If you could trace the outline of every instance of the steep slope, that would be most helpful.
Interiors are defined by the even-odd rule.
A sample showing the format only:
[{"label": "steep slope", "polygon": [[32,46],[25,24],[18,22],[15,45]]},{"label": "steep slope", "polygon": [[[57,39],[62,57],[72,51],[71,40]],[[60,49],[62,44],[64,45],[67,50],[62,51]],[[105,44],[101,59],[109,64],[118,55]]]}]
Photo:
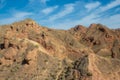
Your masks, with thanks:
[{"label": "steep slope", "polygon": [[37,23],[30,19],[29,19],[24,20],[19,22],[16,22],[10,25],[4,25],[0,27],[0,80],[119,80],[120,72],[119,68],[120,66],[119,56],[120,54],[120,48],[119,44],[120,38],[120,31],[119,29],[113,30],[107,28],[102,25],[98,24],[92,24],[89,28],[85,28],[85,27],[81,25],[77,25],[77,26],[69,30],[57,30],[44,27],[41,26],[37,24]]},{"label": "steep slope", "polygon": [[60,76],[58,80],[119,80],[120,78],[120,68],[119,70],[120,64],[120,60],[116,59],[105,58],[94,54],[95,53],[90,53],[92,54],[86,55],[75,61],[74,61],[72,65],[65,68],[63,72]]},{"label": "steep slope", "polygon": [[42,27],[35,23],[33,20],[28,19],[23,21],[14,23],[10,25],[5,25],[0,27],[0,70],[0,79],[7,80],[19,80],[17,79],[26,80],[44,80],[48,79],[49,80],[53,80],[59,75],[61,71],[64,67],[65,65],[69,64],[80,57],[82,54],[83,49],[88,49],[84,47],[84,46],[75,40],[74,37],[65,31],[63,30],[55,30]]},{"label": "steep slope", "polygon": [[103,25],[99,24],[91,24],[89,28],[85,29],[84,28],[84,27],[81,29],[77,31],[73,29],[76,29],[76,27],[70,30],[70,32],[72,32],[75,34],[71,34],[76,38],[76,35],[78,35],[78,36],[77,40],[84,45],[91,48],[96,54],[107,57],[118,58],[120,59],[120,39],[119,34],[120,36],[120,30],[118,29],[114,30],[110,29]]}]

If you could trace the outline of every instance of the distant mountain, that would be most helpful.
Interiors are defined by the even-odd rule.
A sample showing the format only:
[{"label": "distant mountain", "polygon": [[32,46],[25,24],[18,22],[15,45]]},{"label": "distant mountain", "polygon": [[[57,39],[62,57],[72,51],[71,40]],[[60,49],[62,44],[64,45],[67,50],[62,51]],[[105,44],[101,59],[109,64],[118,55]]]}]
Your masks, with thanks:
[{"label": "distant mountain", "polygon": [[91,24],[88,28],[81,25],[78,25],[68,30],[60,30],[52,29],[38,25],[36,22],[30,19],[27,19],[22,21],[13,23],[14,24],[0,26],[0,80],[119,80],[120,78],[120,29],[110,29],[105,26],[101,24]]}]

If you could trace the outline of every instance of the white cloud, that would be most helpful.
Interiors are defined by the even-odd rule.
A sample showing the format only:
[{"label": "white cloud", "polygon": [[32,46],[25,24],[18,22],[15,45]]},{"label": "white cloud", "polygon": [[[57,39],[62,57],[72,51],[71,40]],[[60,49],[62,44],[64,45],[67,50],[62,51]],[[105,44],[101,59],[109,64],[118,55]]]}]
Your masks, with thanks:
[{"label": "white cloud", "polygon": [[74,4],[68,4],[64,5],[64,10],[62,10],[62,11],[57,13],[57,14],[50,16],[49,20],[52,21],[63,17],[73,12],[74,8]]},{"label": "white cloud", "polygon": [[[51,16],[51,17],[48,19],[52,21],[50,22],[49,23],[47,19],[44,23],[46,24],[46,23],[53,28],[62,29],[69,29],[70,27],[74,27],[76,25],[80,24],[86,26],[88,26],[93,23],[100,23],[107,26],[111,28],[120,28],[120,19],[119,21],[120,17],[120,14],[115,14],[111,16],[107,17],[104,17],[104,15],[108,15],[109,13],[107,13],[107,10],[111,9],[119,5],[120,3],[120,1],[119,0],[115,0],[111,2],[106,5],[103,6],[100,2],[95,2],[94,3],[94,7],[91,5],[91,7],[86,8],[89,10],[87,11],[89,11],[93,9],[96,9],[94,10],[89,14],[87,13],[84,13],[85,11],[82,12],[86,15],[87,14],[87,16],[82,16],[82,17],[84,18],[80,18],[79,15],[80,15],[81,16],[81,14],[79,13],[80,14],[74,17],[79,17],[75,19],[77,20],[70,19],[68,18],[69,20],[62,19],[65,21],[58,22],[54,20],[57,20],[58,18],[58,20],[63,17],[71,13],[72,13],[75,8],[76,4],[71,4],[64,6],[64,9],[56,14]],[[101,17],[101,13],[105,14]],[[114,12],[114,9],[112,13],[111,11],[112,14]],[[90,3],[89,4],[90,7],[90,4],[91,4],[93,3]],[[96,6],[95,3],[97,4]],[[117,11],[119,10],[118,8]],[[72,7],[69,7],[70,6]]]},{"label": "white cloud", "polygon": [[33,14],[34,13],[26,12],[14,12],[16,13],[12,14],[12,16],[8,18],[1,19],[0,22],[1,26],[3,24],[7,24],[12,23],[16,21],[24,19]]},{"label": "white cloud", "polygon": [[115,8],[115,12],[120,12],[120,7],[116,9]]},{"label": "white cloud", "polygon": [[58,6],[52,6],[54,7],[49,7],[42,10],[41,12],[45,14],[49,14],[53,12],[54,10],[58,8]]},{"label": "white cloud", "polygon": [[[69,22],[68,26],[72,24],[75,24],[73,26],[78,24],[81,24],[86,26],[89,26],[90,24],[92,24],[92,23],[100,23],[105,25],[111,28],[120,28],[120,20],[119,19],[120,19],[120,14],[115,14],[109,17],[102,18],[100,17],[100,18],[96,18],[100,16],[98,14],[95,14],[93,13],[93,14],[91,14],[83,18],[83,19],[80,20],[75,20],[75,21],[73,21],[71,20],[71,22]],[[72,22],[72,23],[71,22]],[[64,24],[63,24],[64,25]],[[72,26],[71,26],[72,27]]]},{"label": "white cloud", "polygon": [[120,5],[120,0],[116,0],[110,3],[105,6],[100,7],[100,10],[101,12],[106,11],[119,5]]},{"label": "white cloud", "polygon": [[98,2],[89,3],[85,5],[85,8],[89,11],[90,11],[96,8],[101,5],[101,3],[97,1]]},{"label": "white cloud", "polygon": [[101,22],[101,23],[106,25],[112,28],[120,28],[120,14],[115,14],[109,17],[105,18],[102,19],[101,17],[101,20],[97,21],[100,22]]},{"label": "white cloud", "polygon": [[30,12],[16,12],[13,16],[16,18],[23,18],[27,16],[34,14]]},{"label": "white cloud", "polygon": [[[88,26],[93,23],[100,23],[107,26],[108,27],[113,29],[118,28],[120,28],[120,19],[119,21],[120,17],[120,14],[116,14],[108,18],[107,17],[105,18],[98,18],[98,19],[95,17],[99,15],[92,14],[90,15],[89,15],[83,18],[84,19],[71,20],[67,21],[63,20],[65,21],[61,23],[63,24],[60,23],[56,23],[51,24],[52,29],[53,28],[60,29],[69,29],[69,27],[74,27],[76,25],[80,24],[81,25]],[[54,24],[54,26],[52,25]]]},{"label": "white cloud", "polygon": [[88,26],[92,23],[98,23],[96,22],[100,19],[98,17],[97,19],[98,15],[93,13],[94,14],[91,14],[81,19],[80,22],[81,24],[85,24],[85,26]]},{"label": "white cloud", "polygon": [[30,6],[33,5],[37,5],[35,4],[40,5],[47,5],[45,4],[51,0],[29,0],[29,4]]},{"label": "white cloud", "polygon": [[108,26],[109,27],[113,28],[113,27],[117,28],[120,27],[120,19],[119,21],[120,17],[120,14],[115,14],[109,17],[103,17],[105,18],[101,17],[100,13],[101,13],[108,10],[113,8],[119,5],[120,5],[120,1],[118,0],[116,0],[112,2],[107,4],[107,5],[99,7],[98,8],[96,11],[94,11],[90,14],[82,18],[80,21],[76,20],[76,22],[71,21],[72,23],[76,23],[77,21],[78,25],[80,22],[80,24],[84,24],[85,26],[89,26],[89,24],[94,23],[100,23]]}]

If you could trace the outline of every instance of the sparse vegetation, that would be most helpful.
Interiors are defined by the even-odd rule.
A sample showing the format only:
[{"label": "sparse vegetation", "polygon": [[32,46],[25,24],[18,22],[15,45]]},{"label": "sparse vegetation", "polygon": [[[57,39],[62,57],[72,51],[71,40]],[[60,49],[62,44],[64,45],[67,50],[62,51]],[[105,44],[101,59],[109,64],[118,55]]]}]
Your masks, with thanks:
[{"label": "sparse vegetation", "polygon": [[42,70],[46,70],[45,66],[44,68],[43,66]]},{"label": "sparse vegetation", "polygon": [[88,72],[87,75],[88,76],[92,76],[92,73]]},{"label": "sparse vegetation", "polygon": [[[48,28],[37,25],[33,20],[27,19],[27,20],[19,22],[14,23],[11,25],[7,25],[0,27],[0,79],[17,80],[82,80],[86,78],[92,80],[92,79],[97,80],[93,75],[96,74],[97,76],[101,78],[102,73],[102,79],[108,75],[108,79],[113,79],[112,77],[119,79],[120,74],[114,75],[116,71],[120,72],[120,60],[119,62],[120,56],[120,30],[115,30],[109,29],[104,26],[99,24],[94,24],[90,26],[92,27],[86,28],[83,26],[79,25],[75,27],[68,30],[64,30],[48,29]],[[101,73],[101,74],[97,75],[98,72]],[[7,37],[4,35],[8,35]],[[6,46],[5,48],[5,44],[7,44]],[[96,70],[94,71],[91,70]]]},{"label": "sparse vegetation", "polygon": [[49,61],[47,59],[43,61],[46,63]]}]

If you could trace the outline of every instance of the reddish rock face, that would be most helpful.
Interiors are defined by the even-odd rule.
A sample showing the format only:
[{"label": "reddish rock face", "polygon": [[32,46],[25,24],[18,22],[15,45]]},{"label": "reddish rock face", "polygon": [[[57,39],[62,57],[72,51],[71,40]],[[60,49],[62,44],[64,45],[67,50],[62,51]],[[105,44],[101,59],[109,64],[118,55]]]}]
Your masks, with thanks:
[{"label": "reddish rock face", "polygon": [[[105,25],[97,24],[91,24],[90,27],[87,28],[83,36],[82,35],[80,39],[80,35],[78,39],[83,45],[87,45],[86,46],[91,48],[96,54],[103,56],[109,56],[113,57],[113,54],[115,58],[115,55],[119,55],[120,51],[118,49],[117,52],[113,51],[114,46],[112,46],[116,43],[116,39],[119,43],[120,39],[118,35],[120,34],[119,31],[119,29],[115,30],[110,29],[104,26]],[[77,32],[77,31],[73,33],[76,34],[77,34],[81,31]],[[120,58],[120,56],[116,56],[116,58]],[[116,46],[118,45],[119,47],[119,44],[116,44]],[[75,38],[77,37],[75,36],[74,36]],[[76,30],[76,27],[75,28]]]},{"label": "reddish rock face", "polygon": [[0,28],[0,80],[119,80],[120,78],[120,60],[119,62],[120,56],[120,30],[118,29],[113,30],[108,28],[103,25],[99,24],[92,24],[87,28],[81,25],[78,25],[68,30],[59,30],[51,29],[40,26],[32,20],[28,19],[23,21],[14,23],[10,25],[2,26]]},{"label": "reddish rock face", "polygon": [[80,40],[82,36],[84,36],[87,30],[87,28],[81,25],[79,25],[75,26],[76,27],[69,29],[71,30],[68,30],[70,34],[71,34],[78,40]]},{"label": "reddish rock face", "polygon": [[81,25],[78,25],[73,28],[74,30],[75,31],[79,31],[83,33],[87,32],[86,31],[86,28],[85,27]]}]

